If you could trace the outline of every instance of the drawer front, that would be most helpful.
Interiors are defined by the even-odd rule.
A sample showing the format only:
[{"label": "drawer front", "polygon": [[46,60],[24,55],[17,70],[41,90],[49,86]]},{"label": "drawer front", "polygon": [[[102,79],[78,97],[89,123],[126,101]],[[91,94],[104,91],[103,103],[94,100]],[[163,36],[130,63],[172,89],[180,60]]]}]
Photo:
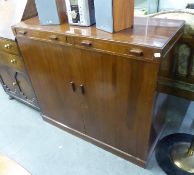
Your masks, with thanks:
[{"label": "drawer front", "polygon": [[20,56],[12,55],[14,54],[9,54],[4,52],[0,52],[0,66],[7,66],[14,69],[21,71],[24,71],[25,67],[24,69],[24,64],[22,58]]},{"label": "drawer front", "polygon": [[2,51],[16,55],[20,55],[19,52],[16,42],[11,40],[1,39],[0,40],[0,51]]},{"label": "drawer front", "polygon": [[80,47],[87,48],[95,49],[103,51],[110,52],[114,54],[118,54],[122,55],[135,57],[141,59],[150,60],[157,59],[154,57],[155,53],[162,53],[158,50],[157,52],[156,49],[151,48],[147,48],[139,46],[136,46],[118,43],[114,43],[109,41],[104,41],[95,39],[81,37],[67,36],[67,43]]},{"label": "drawer front", "polygon": [[[14,28],[17,36],[22,36],[27,37],[32,39],[43,40],[57,44],[69,44],[75,46],[81,47],[87,49],[95,49],[95,50],[108,52],[113,54],[122,55],[130,57],[134,57],[134,58],[143,60],[154,61],[158,62],[158,61],[161,56],[161,51],[156,49],[157,48],[151,48],[128,44],[103,40],[84,37],[76,36],[72,36],[66,33],[62,34],[53,33],[45,31],[38,31],[27,29]],[[156,58],[155,54],[156,55],[158,56]]]},{"label": "drawer front", "polygon": [[16,29],[16,32],[17,36],[25,36],[31,38],[39,39],[48,41],[58,43],[66,43],[66,36],[64,35],[56,34],[50,33],[52,32],[40,31],[27,30],[23,29]]}]

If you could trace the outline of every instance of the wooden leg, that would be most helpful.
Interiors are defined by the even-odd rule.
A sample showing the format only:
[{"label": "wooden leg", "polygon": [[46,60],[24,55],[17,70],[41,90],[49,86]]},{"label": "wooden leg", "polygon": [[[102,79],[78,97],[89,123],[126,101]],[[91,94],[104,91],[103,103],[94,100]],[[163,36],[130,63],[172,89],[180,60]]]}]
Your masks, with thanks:
[{"label": "wooden leg", "polygon": [[14,98],[11,96],[9,96],[9,100],[13,100]]}]

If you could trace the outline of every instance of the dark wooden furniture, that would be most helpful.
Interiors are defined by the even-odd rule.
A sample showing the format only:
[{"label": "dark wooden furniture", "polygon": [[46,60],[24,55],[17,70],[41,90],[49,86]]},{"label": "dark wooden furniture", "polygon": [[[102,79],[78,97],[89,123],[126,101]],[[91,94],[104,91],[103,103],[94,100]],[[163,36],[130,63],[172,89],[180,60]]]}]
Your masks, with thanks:
[{"label": "dark wooden furniture", "polygon": [[[35,95],[30,81],[26,72],[23,60],[18,49],[17,43],[11,29],[11,25],[19,22],[26,19],[31,17],[37,15],[35,4],[33,0],[27,0],[27,4],[19,3],[15,0],[11,0],[9,1],[2,1],[0,8],[0,19],[1,23],[0,28],[0,81],[5,91],[10,97],[10,98],[14,98],[37,109],[39,109]],[[21,11],[22,8],[25,11]]]},{"label": "dark wooden furniture", "polygon": [[183,36],[175,46],[170,53],[168,57],[165,58],[161,66],[159,82],[158,86],[158,90],[161,92],[167,93],[173,95],[191,100],[194,100],[194,40],[192,36]]},{"label": "dark wooden furniture", "polygon": [[112,7],[113,25],[113,31],[116,32],[120,31],[122,30],[133,26],[134,12],[134,0],[112,0]]},{"label": "dark wooden furniture", "polygon": [[183,31],[184,21],[178,21],[142,18],[137,18],[133,29],[129,29],[113,34],[97,30],[95,26],[87,27],[70,26],[66,24],[55,26],[41,26],[37,18],[32,18],[21,23],[13,27],[22,54],[40,105],[41,111],[45,120],[120,156],[142,166],[145,166],[148,158],[148,154],[156,141],[160,130],[162,129],[162,118],[158,115],[161,111],[165,100],[161,100],[160,95],[156,90],[158,75],[161,59],[165,57],[172,47],[182,35]]},{"label": "dark wooden furniture", "polygon": [[192,25],[194,25],[192,20],[194,16],[194,12],[186,10],[176,10],[172,11],[168,11],[160,12],[152,15],[150,16],[155,18],[176,19],[184,19],[186,22],[184,30],[184,34],[174,47],[169,53],[168,56],[163,59],[160,70],[159,77],[158,91],[185,98],[190,100],[194,100],[194,29],[193,31],[194,26]]}]

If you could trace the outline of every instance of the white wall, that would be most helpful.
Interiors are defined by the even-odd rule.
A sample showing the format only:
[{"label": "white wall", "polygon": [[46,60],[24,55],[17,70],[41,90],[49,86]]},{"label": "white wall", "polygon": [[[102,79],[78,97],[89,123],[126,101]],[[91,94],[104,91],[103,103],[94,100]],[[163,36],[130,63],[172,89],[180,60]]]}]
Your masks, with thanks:
[{"label": "white wall", "polygon": [[157,10],[158,4],[158,0],[135,0],[135,7],[138,8],[142,8],[147,10],[149,14],[150,13],[154,13],[158,11],[155,10]]},{"label": "white wall", "polygon": [[[159,9],[160,11],[163,10],[181,9],[185,9],[186,5],[189,3],[194,3],[194,0],[159,0],[160,2]],[[156,8],[156,4],[157,0],[135,0],[135,5],[136,7],[148,9],[148,11],[153,12],[151,11],[155,12],[152,9]],[[150,3],[150,8],[149,6]]]},{"label": "white wall", "polygon": [[135,6],[141,8],[148,8],[148,4],[147,0],[135,0]]}]

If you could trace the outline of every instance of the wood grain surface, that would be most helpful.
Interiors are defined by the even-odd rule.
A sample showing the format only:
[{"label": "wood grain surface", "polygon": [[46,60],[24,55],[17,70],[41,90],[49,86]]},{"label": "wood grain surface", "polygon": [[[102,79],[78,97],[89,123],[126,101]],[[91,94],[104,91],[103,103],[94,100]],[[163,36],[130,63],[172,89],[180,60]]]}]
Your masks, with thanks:
[{"label": "wood grain surface", "polygon": [[[103,148],[134,162],[142,166],[146,165],[148,154],[152,146],[157,141],[157,137],[162,128],[162,123],[161,121],[159,129],[156,133],[153,119],[157,118],[157,114],[154,113],[156,101],[161,97],[156,95],[156,91],[160,61],[171,49],[183,32],[184,21],[178,21],[143,18],[137,18],[133,29],[129,29],[113,34],[97,30],[94,26],[88,28],[71,26],[67,24],[52,26],[41,26],[36,18],[32,18],[17,25],[13,28],[17,37],[17,41],[39,102],[44,119],[89,141]],[[160,58],[154,57],[155,53],[160,54]]]},{"label": "wood grain surface", "polygon": [[113,0],[113,18],[114,32],[117,32],[122,30],[125,29],[129,28],[133,26],[134,18],[134,0]]}]

